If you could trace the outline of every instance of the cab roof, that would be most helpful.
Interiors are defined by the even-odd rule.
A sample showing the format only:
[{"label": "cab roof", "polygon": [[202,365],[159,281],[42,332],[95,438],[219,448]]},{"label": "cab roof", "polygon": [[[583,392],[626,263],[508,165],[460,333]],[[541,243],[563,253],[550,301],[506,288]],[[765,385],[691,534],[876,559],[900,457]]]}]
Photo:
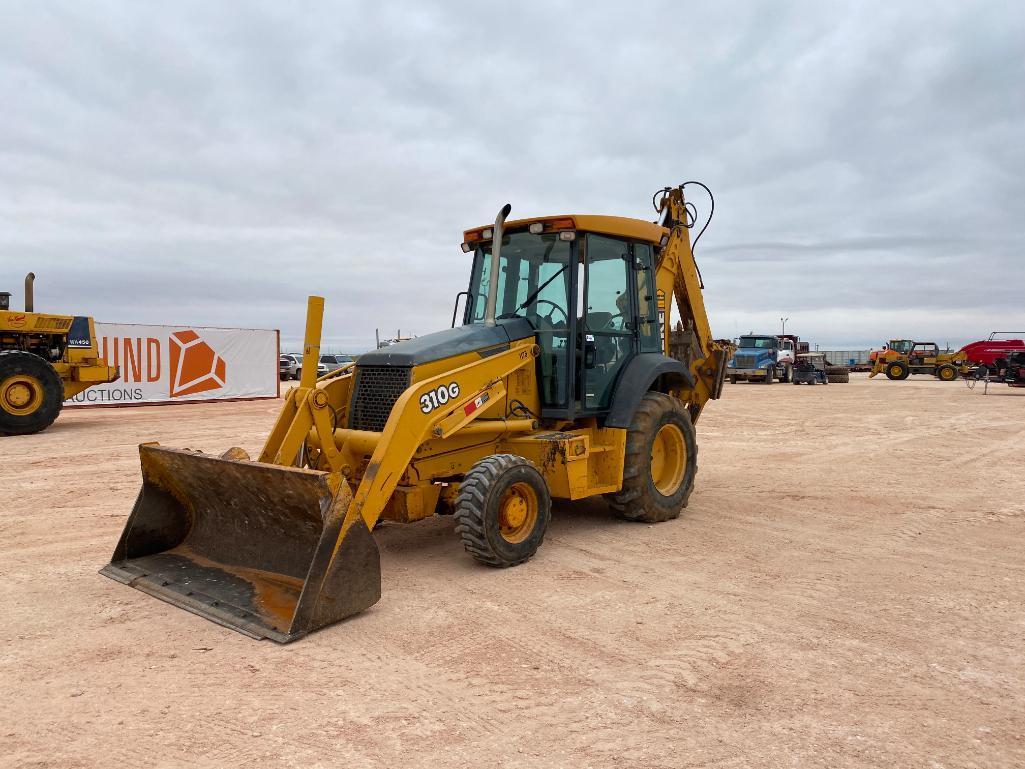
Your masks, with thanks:
[{"label": "cab roof", "polygon": [[[668,229],[649,221],[625,217],[581,214],[563,214],[506,221],[504,227],[506,231],[526,229],[531,223],[540,222],[545,224],[545,232],[563,230],[574,230],[602,234],[643,241],[656,244],[660,242],[661,238],[669,233]],[[464,231],[464,241],[472,243],[491,239],[483,237],[483,231],[493,229],[493,225],[484,225]]]}]

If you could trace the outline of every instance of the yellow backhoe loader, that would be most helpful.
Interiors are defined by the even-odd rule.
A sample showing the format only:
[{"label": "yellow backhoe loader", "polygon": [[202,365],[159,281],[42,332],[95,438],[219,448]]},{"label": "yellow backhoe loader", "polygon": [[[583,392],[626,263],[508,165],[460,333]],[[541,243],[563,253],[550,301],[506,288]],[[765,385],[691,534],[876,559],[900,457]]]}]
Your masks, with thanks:
[{"label": "yellow backhoe loader", "polygon": [[[631,521],[658,522],[678,517],[692,491],[697,465],[694,425],[707,401],[721,395],[727,348],[711,336],[689,236],[693,216],[680,185],[655,194],[660,223],[611,216],[566,215],[507,222],[508,204],[491,225],[465,231],[462,248],[473,260],[461,325],[363,354],[355,364],[316,379],[313,367],[304,367],[299,386],[291,391],[259,457],[253,462],[240,447],[218,456],[148,444],[140,445],[143,485],[105,575],[253,637],[287,642],[370,607],[381,598],[379,551],[371,532],[380,519],[409,523],[436,513],[454,514],[456,531],[470,555],[488,566],[507,567],[528,561],[540,546],[550,519],[551,501],[606,495],[614,512]],[[309,298],[304,359],[318,358],[324,299]],[[668,310],[674,297],[682,315],[669,357]]]},{"label": "yellow backhoe loader", "polygon": [[25,308],[23,312],[10,309],[10,292],[0,292],[0,436],[22,435],[40,432],[50,426],[60,413],[64,401],[97,384],[115,381],[118,377],[118,370],[99,357],[93,318],[34,312],[34,273],[29,272],[25,280]]}]

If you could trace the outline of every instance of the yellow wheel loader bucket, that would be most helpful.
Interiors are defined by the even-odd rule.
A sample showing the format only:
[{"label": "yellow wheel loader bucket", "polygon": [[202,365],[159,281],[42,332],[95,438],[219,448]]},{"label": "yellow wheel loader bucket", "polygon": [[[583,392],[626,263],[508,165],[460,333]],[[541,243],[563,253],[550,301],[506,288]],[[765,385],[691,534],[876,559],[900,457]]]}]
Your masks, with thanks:
[{"label": "yellow wheel loader bucket", "polygon": [[229,460],[190,451],[143,444],[140,448],[143,486],[110,563],[100,573],[252,637],[287,642],[374,605],[381,596],[379,550],[361,515],[346,516],[352,494],[344,482],[333,492],[328,473],[254,462]]}]

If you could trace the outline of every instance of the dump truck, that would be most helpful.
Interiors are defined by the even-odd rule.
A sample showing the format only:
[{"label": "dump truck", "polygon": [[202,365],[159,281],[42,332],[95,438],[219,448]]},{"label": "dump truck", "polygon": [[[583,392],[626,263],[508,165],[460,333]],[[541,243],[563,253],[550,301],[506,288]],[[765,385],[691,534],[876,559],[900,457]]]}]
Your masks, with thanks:
[{"label": "dump truck", "polygon": [[[371,607],[381,595],[380,561],[373,530],[382,520],[409,524],[437,513],[454,515],[456,532],[468,554],[487,567],[511,567],[528,561],[542,545],[554,501],[605,496],[613,512],[626,520],[655,523],[677,518],[691,496],[697,469],[696,424],[708,400],[721,396],[727,344],[712,338],[690,241],[684,183],[655,193],[658,223],[616,216],[562,215],[509,221],[507,204],[491,224],[465,231],[461,247],[472,259],[461,325],[362,354],[353,364],[316,379],[313,367],[304,367],[299,385],[290,391],[260,454],[253,461],[240,446],[217,456],[150,443],[140,446],[143,486],[104,575],[253,637],[286,642]],[[668,313],[673,299],[693,339],[684,362],[669,355]],[[317,359],[324,299],[309,298],[303,359]]]},{"label": "dump truck", "polygon": [[809,345],[793,335],[757,335],[753,333],[739,337],[735,350],[728,363],[727,373],[732,385],[740,381],[758,381],[769,385],[774,381],[789,382],[797,354],[808,351]]},{"label": "dump truck", "polygon": [[30,272],[25,279],[25,303],[23,312],[11,310],[11,292],[0,292],[0,436],[26,435],[43,431],[57,419],[65,400],[95,385],[115,381],[119,375],[118,368],[109,365],[99,356],[93,318],[85,316],[73,316],[34,312],[34,286],[35,274]]},{"label": "dump truck", "polygon": [[954,381],[960,376],[966,376],[971,372],[972,366],[966,354],[962,351],[941,350],[935,342],[922,342],[905,339],[889,341],[882,350],[872,352],[870,356],[873,366],[868,378],[872,378],[883,372],[889,380],[905,380],[912,374],[925,374],[934,376],[942,381]]}]

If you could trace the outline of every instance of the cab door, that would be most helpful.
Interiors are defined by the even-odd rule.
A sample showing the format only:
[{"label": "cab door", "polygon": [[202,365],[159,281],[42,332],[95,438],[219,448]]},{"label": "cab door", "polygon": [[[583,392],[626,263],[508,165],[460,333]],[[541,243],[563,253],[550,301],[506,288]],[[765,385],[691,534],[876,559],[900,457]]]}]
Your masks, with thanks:
[{"label": "cab door", "polygon": [[[609,410],[619,373],[637,350],[638,339],[637,306],[637,281],[634,266],[634,246],[629,241],[591,233],[586,236],[583,300],[579,320],[580,333],[578,337],[581,384],[579,398],[581,410],[587,414]],[[646,337],[657,332],[657,320],[654,316],[653,297],[649,299],[651,321],[645,324]],[[645,298],[651,295],[650,274],[645,286]]]}]

